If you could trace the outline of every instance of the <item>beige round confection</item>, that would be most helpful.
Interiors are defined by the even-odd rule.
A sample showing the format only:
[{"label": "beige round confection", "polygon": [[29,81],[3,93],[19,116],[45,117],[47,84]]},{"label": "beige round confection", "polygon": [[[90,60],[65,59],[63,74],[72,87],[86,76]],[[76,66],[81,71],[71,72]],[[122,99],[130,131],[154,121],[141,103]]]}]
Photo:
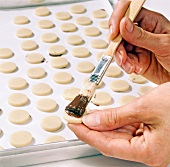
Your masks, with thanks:
[{"label": "beige round confection", "polygon": [[71,82],[72,82],[73,78],[72,75],[66,72],[59,72],[55,74],[53,79],[56,83],[61,84],[67,84]]},{"label": "beige round confection", "polygon": [[38,23],[38,27],[44,29],[50,29],[54,27],[55,26],[52,21],[48,20],[40,20]]},{"label": "beige round confection", "polygon": [[43,118],[41,122],[41,126],[43,130],[44,129],[46,131],[53,132],[58,130],[62,127],[62,123],[61,119],[57,116],[49,116],[44,118]]},{"label": "beige round confection", "polygon": [[21,93],[15,93],[11,94],[8,98],[8,103],[13,106],[20,107],[18,106],[23,106],[27,104],[28,104],[29,100],[27,96],[25,94]]},{"label": "beige round confection", "polygon": [[72,16],[67,12],[59,12],[55,14],[56,19],[61,20],[68,20],[72,18]]},{"label": "beige round confection", "polygon": [[107,105],[111,103],[112,102],[112,98],[108,93],[104,92],[96,92],[93,98],[92,99],[92,103],[96,105]]},{"label": "beige round confection", "polygon": [[137,91],[140,96],[144,95],[152,90],[153,87],[151,86],[142,86],[137,90],[139,91]]},{"label": "beige round confection", "polygon": [[83,47],[77,47],[72,50],[72,54],[76,57],[83,58],[88,57],[90,54],[89,50],[87,48]]},{"label": "beige round confection", "polygon": [[147,79],[140,75],[134,74],[135,73],[129,75],[129,80],[135,83],[142,84],[147,82]]},{"label": "beige round confection", "polygon": [[27,146],[31,144],[33,140],[31,133],[30,133],[26,131],[16,131],[18,132],[14,132],[10,137],[9,140],[11,145],[18,148]]},{"label": "beige round confection", "polygon": [[44,57],[39,53],[30,53],[26,55],[26,61],[31,64],[37,64],[41,63],[45,61]]},{"label": "beige round confection", "polygon": [[25,16],[18,16],[14,18],[14,22],[15,24],[19,24],[20,25],[29,23],[31,21]]},{"label": "beige round confection", "polygon": [[32,78],[33,79],[40,79],[45,77],[46,75],[46,73],[44,69],[40,67],[34,67],[36,68],[32,68],[28,69],[27,73],[28,77]]},{"label": "beige round confection", "polygon": [[35,41],[31,40],[25,40],[27,41],[23,41],[21,44],[21,48],[26,51],[30,51],[34,50],[38,48],[38,45]]},{"label": "beige round confection", "polygon": [[57,41],[58,38],[56,34],[52,33],[47,33],[43,34],[41,38],[43,42],[49,43],[53,43]]},{"label": "beige round confection", "polygon": [[109,29],[109,23],[108,22],[110,21],[106,20],[102,20],[99,25],[100,25],[101,28],[105,29]]},{"label": "beige round confection", "polygon": [[5,149],[1,146],[0,145],[0,150],[4,150]]},{"label": "beige round confection", "polygon": [[18,68],[15,63],[11,62],[5,62],[1,64],[0,65],[0,72],[5,73],[11,73],[15,72]]},{"label": "beige round confection", "polygon": [[39,83],[32,86],[32,93],[39,96],[44,96],[48,95],[52,93],[52,89],[51,88],[48,84],[43,83]]},{"label": "beige round confection", "polygon": [[50,46],[49,51],[50,56],[60,56],[66,53],[66,50],[64,46],[58,45],[52,45],[54,46]]},{"label": "beige round confection", "polygon": [[48,8],[46,7],[39,7],[35,9],[35,14],[38,16],[46,16],[50,15],[50,12]]},{"label": "beige round confection", "polygon": [[76,18],[76,22],[77,24],[85,26],[88,25],[92,24],[92,20],[90,18],[83,16],[81,17]]},{"label": "beige round confection", "polygon": [[101,34],[100,30],[96,27],[89,27],[84,29],[84,34],[87,36],[99,36]]},{"label": "beige round confection", "polygon": [[72,35],[72,36],[67,37],[67,39],[66,39],[68,44],[73,45],[79,45],[83,43],[83,40],[81,36],[76,35]]},{"label": "beige round confection", "polygon": [[0,136],[2,134],[2,130],[0,128]]},{"label": "beige round confection", "polygon": [[60,29],[64,32],[75,32],[77,29],[76,25],[72,23],[63,23],[62,25],[61,23]]},{"label": "beige round confection", "polygon": [[79,94],[80,90],[79,88],[71,87],[69,88],[64,89],[63,93],[63,97],[67,100],[72,100]]},{"label": "beige round confection", "polygon": [[136,100],[136,97],[132,95],[125,95],[127,96],[122,96],[119,100],[120,105],[124,105],[129,103],[133,101],[135,98]]},{"label": "beige round confection", "polygon": [[101,39],[97,39],[92,41],[91,42],[91,47],[97,49],[103,49],[107,47],[108,45],[106,41]]},{"label": "beige round confection", "polygon": [[31,118],[27,111],[23,110],[14,110],[8,115],[8,119],[11,123],[18,124],[23,124],[27,123],[30,119]]},{"label": "beige round confection", "polygon": [[86,12],[86,8],[82,5],[78,4],[71,6],[70,11],[75,14],[81,14]]},{"label": "beige round confection", "polygon": [[42,99],[38,101],[37,101],[36,105],[37,109],[41,110],[39,111],[48,112],[53,112],[57,109],[58,105],[53,99],[47,98],[43,98],[45,99]]},{"label": "beige round confection", "polygon": [[18,77],[13,77],[15,78],[11,78],[8,82],[8,87],[15,90],[20,90],[24,89],[28,87],[28,84],[24,78]]},{"label": "beige round confection", "polygon": [[113,91],[120,92],[124,92],[129,90],[130,88],[129,83],[123,80],[116,80],[112,82],[111,82],[110,86]]},{"label": "beige round confection", "polygon": [[2,59],[6,59],[10,58],[15,54],[10,50],[12,49],[6,48],[0,48],[0,58]]},{"label": "beige round confection", "polygon": [[86,61],[78,63],[76,69],[80,72],[85,73],[89,73],[93,71],[95,67],[94,66],[91,62]]},{"label": "beige round confection", "polygon": [[17,37],[22,38],[29,38],[33,36],[33,32],[29,29],[27,28],[22,28],[16,31],[16,33]]},{"label": "beige round confection", "polygon": [[107,16],[107,14],[105,10],[104,9],[101,9],[93,11],[92,16],[95,18],[106,18]]},{"label": "beige round confection", "polygon": [[[97,88],[101,88],[103,85],[103,81],[101,80],[99,84],[98,83]],[[85,85],[89,79],[90,78],[85,78],[83,82],[83,85]]]},{"label": "beige round confection", "polygon": [[48,137],[45,141],[45,143],[51,143],[65,141],[66,140],[63,136],[56,135]]},{"label": "beige round confection", "polygon": [[109,66],[105,74],[105,76],[112,77],[119,77],[122,73],[121,69],[119,67],[115,66]]},{"label": "beige round confection", "polygon": [[62,57],[54,57],[56,58],[52,58],[50,62],[51,66],[54,68],[61,69],[62,68],[66,68],[69,64],[68,60],[66,58]]}]

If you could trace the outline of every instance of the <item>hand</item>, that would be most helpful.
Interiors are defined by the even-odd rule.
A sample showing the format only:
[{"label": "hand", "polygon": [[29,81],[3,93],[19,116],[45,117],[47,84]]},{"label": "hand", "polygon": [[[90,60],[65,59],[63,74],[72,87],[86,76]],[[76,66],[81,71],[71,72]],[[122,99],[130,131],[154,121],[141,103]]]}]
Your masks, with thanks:
[{"label": "hand", "polygon": [[138,15],[134,21],[136,24],[132,23],[129,18],[123,17],[129,5],[130,1],[128,0],[119,0],[115,6],[115,8],[111,16],[109,21],[110,31],[110,38],[112,39],[116,37],[120,31],[121,34],[124,40],[120,45],[117,50],[115,54],[115,60],[120,67],[128,73],[132,73],[133,72],[142,75],[153,82],[159,84],[170,81],[170,23],[165,17],[160,14],[143,8]]},{"label": "hand", "polygon": [[83,124],[68,124],[68,126],[77,136],[81,140],[87,143],[98,150],[105,155],[117,158],[140,162],[150,166],[161,167],[167,166],[170,162],[170,111],[170,82],[161,85],[155,88],[149,93],[141,97],[136,99],[132,102],[126,105],[116,108],[98,111],[94,111],[91,113],[83,117]]}]

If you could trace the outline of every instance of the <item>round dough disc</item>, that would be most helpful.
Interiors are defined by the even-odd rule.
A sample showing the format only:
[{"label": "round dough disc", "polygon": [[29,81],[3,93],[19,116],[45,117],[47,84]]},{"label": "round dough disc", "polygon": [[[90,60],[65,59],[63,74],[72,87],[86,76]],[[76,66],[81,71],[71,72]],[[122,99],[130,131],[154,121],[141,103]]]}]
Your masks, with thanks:
[{"label": "round dough disc", "polygon": [[79,4],[71,6],[70,11],[75,14],[81,14],[86,12],[86,8],[82,5]]},{"label": "round dough disc", "polygon": [[30,53],[26,55],[26,61],[31,64],[36,64],[43,63],[45,60],[43,56],[39,53]]},{"label": "round dough disc", "polygon": [[80,90],[79,88],[71,87],[70,88],[66,88],[63,92],[63,97],[67,100],[72,100],[79,94]]},{"label": "round dough disc", "polygon": [[103,49],[107,47],[108,45],[106,41],[101,39],[95,39],[97,40],[93,40],[91,43],[91,47],[97,49]]},{"label": "round dough disc", "polygon": [[99,25],[100,25],[101,28],[105,29],[109,29],[109,23],[108,22],[110,21],[106,20],[102,20]]},{"label": "round dough disc", "polygon": [[5,73],[11,73],[15,72],[18,68],[15,63],[11,62],[5,62],[1,64],[0,65],[0,72]]},{"label": "round dough disc", "polygon": [[38,27],[44,29],[50,29],[54,27],[55,26],[52,21],[48,20],[40,20],[38,23]]},{"label": "round dough disc", "polygon": [[[98,83],[97,88],[101,88],[103,85],[103,81],[101,80],[99,84]],[[88,82],[89,78],[85,78],[83,82],[83,86],[84,85]]]},{"label": "round dough disc", "polygon": [[62,57],[54,57],[56,58],[52,58],[50,64],[51,62],[51,66],[54,68],[61,69],[62,68],[66,68],[69,64],[68,60],[66,58]]},{"label": "round dough disc", "polygon": [[129,75],[129,80],[135,83],[142,84],[147,82],[147,79],[140,75],[134,74],[135,73]]},{"label": "round dough disc", "polygon": [[45,143],[51,143],[65,141],[66,140],[63,136],[56,135],[48,137],[45,141]]},{"label": "round dough disc", "polygon": [[66,53],[66,51],[65,47],[64,47],[60,45],[52,45],[54,46],[50,46],[49,51],[50,56],[60,56]]},{"label": "round dough disc", "polygon": [[92,16],[95,18],[106,18],[107,16],[107,14],[105,10],[104,9],[101,9],[93,11]]},{"label": "round dough disc", "polygon": [[93,104],[98,105],[107,105],[111,103],[112,99],[112,98],[108,93],[104,92],[96,92],[94,96],[91,101],[92,101]]},{"label": "round dough disc", "polygon": [[58,105],[53,99],[47,98],[43,98],[45,99],[42,99],[38,101],[37,101],[36,105],[37,109],[41,110],[39,111],[48,112],[53,112],[57,109]]},{"label": "round dough disc", "polygon": [[30,116],[27,111],[23,110],[13,110],[8,116],[8,118],[11,123],[18,124],[23,124],[27,123],[30,119]]},{"label": "round dough disc", "polygon": [[22,93],[14,93],[10,95],[8,99],[8,103],[13,106],[17,107],[26,105],[29,101],[28,97],[24,94]]},{"label": "round dough disc", "polygon": [[61,20],[67,20],[71,19],[72,16],[67,12],[59,12],[55,14],[56,19]]},{"label": "round dough disc", "polygon": [[136,100],[136,97],[132,95],[125,95],[127,96],[122,96],[119,100],[120,105],[124,105],[129,103],[133,101],[135,98]]},{"label": "round dough disc", "polygon": [[130,88],[129,83],[123,80],[116,80],[112,82],[111,82],[110,86],[113,91],[120,92],[124,92],[129,90]]},{"label": "round dough disc", "polygon": [[52,89],[51,88],[48,84],[43,83],[39,83],[32,86],[32,93],[39,96],[43,96],[50,95],[52,93]]},{"label": "round dough disc", "polygon": [[50,15],[50,12],[48,8],[46,7],[39,7],[35,9],[35,14],[38,16],[46,16]]},{"label": "round dough disc", "polygon": [[19,24],[20,25],[29,23],[31,21],[25,16],[18,16],[14,18],[14,22],[15,24]]},{"label": "round dough disc", "polygon": [[71,82],[72,82],[73,78],[72,75],[66,72],[59,72],[55,74],[53,79],[56,83],[61,84],[67,84]]},{"label": "round dough disc", "polygon": [[81,17],[76,18],[76,22],[77,24],[85,26],[88,25],[92,24],[92,20],[90,18],[83,16]]},{"label": "round dough disc", "polygon": [[81,37],[77,35],[74,35],[67,37],[67,39],[66,39],[68,44],[73,45],[79,45],[83,43],[83,41],[82,37]]},{"label": "round dough disc", "polygon": [[49,43],[53,43],[57,41],[58,38],[56,34],[52,33],[47,33],[43,34],[41,38],[43,42]]},{"label": "round dough disc", "polygon": [[18,30],[17,31],[16,33],[17,37],[22,38],[29,38],[33,36],[33,33],[30,29],[26,28],[22,28]]},{"label": "round dough disc", "polygon": [[40,67],[34,67],[36,68],[32,68],[28,69],[27,73],[28,77],[32,78],[33,79],[40,79],[45,77],[46,75],[46,73],[44,69]]},{"label": "round dough disc", "polygon": [[80,72],[85,73],[89,73],[93,71],[95,67],[94,66],[91,62],[83,61],[85,62],[82,62],[78,63],[76,69]]},{"label": "round dough disc", "polygon": [[109,66],[105,74],[105,76],[112,77],[119,77],[122,73],[121,69],[119,67],[115,66]]},{"label": "round dough disc", "polygon": [[36,42],[32,40],[28,40],[21,43],[21,48],[26,51],[30,51],[34,50],[38,48],[38,46]]},{"label": "round dough disc", "polygon": [[8,82],[9,89],[10,88],[16,90],[21,90],[27,88],[28,84],[24,78],[18,77],[13,77],[15,78],[11,78]]},{"label": "round dough disc", "polygon": [[62,122],[60,118],[57,116],[49,116],[44,118],[43,118],[41,122],[41,125],[42,129],[46,130],[44,131],[53,132],[59,130],[62,126]]},{"label": "round dough disc", "polygon": [[64,32],[75,32],[77,29],[76,25],[72,23],[63,23],[62,25],[61,23],[60,29]]},{"label": "round dough disc", "polygon": [[138,93],[140,96],[144,95],[150,91],[152,91],[150,90],[154,87],[150,86],[142,86],[138,89]]},{"label": "round dough disc", "polygon": [[77,47],[72,50],[72,54],[76,57],[83,58],[88,57],[90,54],[89,50],[87,48],[83,47]]},{"label": "round dough disc", "polygon": [[11,145],[18,148],[30,145],[32,143],[33,139],[31,133],[30,133],[26,131],[16,131],[18,132],[14,132],[10,137],[9,140]]},{"label": "round dough disc", "polygon": [[95,27],[89,27],[84,29],[84,34],[87,36],[99,36],[101,33],[99,29]]},{"label": "round dough disc", "polygon": [[14,54],[13,53],[9,48],[0,48],[0,58],[3,59],[11,58]]}]

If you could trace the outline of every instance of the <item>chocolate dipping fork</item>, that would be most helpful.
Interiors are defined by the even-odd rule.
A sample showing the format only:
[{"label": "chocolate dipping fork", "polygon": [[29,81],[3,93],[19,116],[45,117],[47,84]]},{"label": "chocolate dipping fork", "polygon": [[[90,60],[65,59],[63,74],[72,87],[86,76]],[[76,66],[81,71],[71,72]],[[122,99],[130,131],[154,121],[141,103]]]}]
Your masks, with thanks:
[{"label": "chocolate dipping fork", "polygon": [[[89,79],[77,96],[74,99],[71,103],[66,106],[65,111],[68,115],[75,117],[82,117],[85,112],[87,106],[93,96],[97,86],[100,82],[105,73],[109,66],[112,60],[114,54],[117,48],[122,40],[122,36],[119,34],[116,38],[111,41],[108,47],[104,52],[98,64],[92,73]],[[125,14],[125,16],[130,18],[133,22],[134,20],[141,9],[145,1],[146,0],[132,0]]]}]

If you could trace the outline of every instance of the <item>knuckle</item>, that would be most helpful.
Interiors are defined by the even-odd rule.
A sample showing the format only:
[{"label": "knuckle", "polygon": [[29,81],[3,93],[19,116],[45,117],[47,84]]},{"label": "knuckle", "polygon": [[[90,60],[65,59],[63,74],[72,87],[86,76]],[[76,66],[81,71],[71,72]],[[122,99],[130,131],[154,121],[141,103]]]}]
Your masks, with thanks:
[{"label": "knuckle", "polygon": [[140,41],[144,41],[148,38],[148,34],[145,32],[147,31],[145,31],[141,28],[139,28],[139,31],[138,31],[136,40],[142,42]]}]

